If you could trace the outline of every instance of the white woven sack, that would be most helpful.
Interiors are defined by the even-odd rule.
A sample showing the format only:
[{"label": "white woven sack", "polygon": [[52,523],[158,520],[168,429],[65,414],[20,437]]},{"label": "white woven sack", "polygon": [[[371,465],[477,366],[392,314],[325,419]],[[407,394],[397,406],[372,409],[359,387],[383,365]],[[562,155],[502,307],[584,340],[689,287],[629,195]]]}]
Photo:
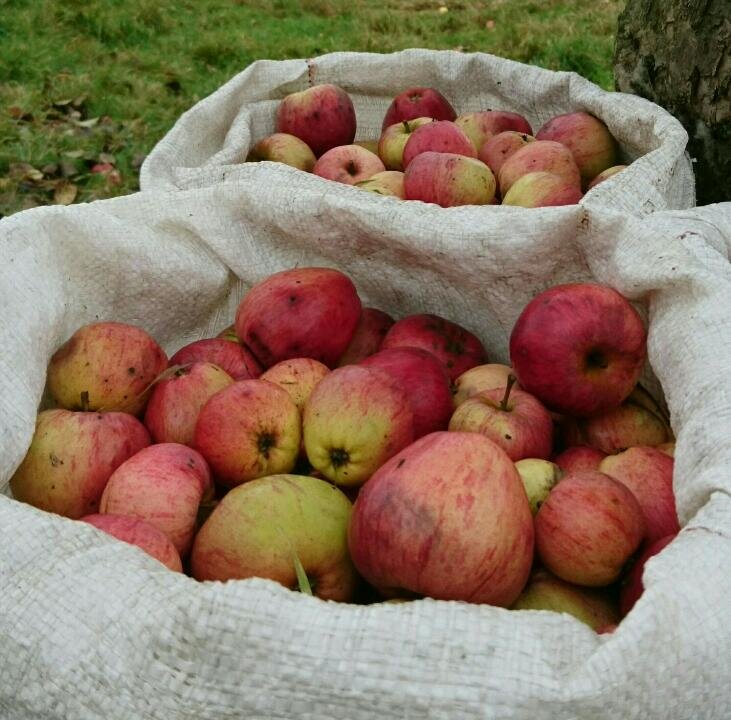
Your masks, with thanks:
[{"label": "white woven sack", "polygon": [[630,168],[592,192],[605,207],[641,214],[666,209],[681,209],[695,206],[693,174],[685,151],[687,134],[679,122],[659,106],[633,95],[607,92],[574,73],[549,71],[486,54],[449,51],[410,50],[389,54],[338,52],[307,60],[257,61],[187,112],[153,150],[141,168],[140,182],[143,190],[199,187],[233,177],[240,178],[251,193],[259,194],[265,186],[269,194],[285,198],[308,180],[326,192],[332,183],[300,173],[294,176],[255,164],[243,164],[251,144],[274,131],[276,108],[283,96],[315,84],[331,82],[342,86],[353,98],[358,122],[357,139],[377,139],[387,107],[394,96],[411,86],[435,86],[450,100],[458,113],[493,108],[519,112],[529,120],[535,132],[549,119],[566,111],[585,110],[603,119],[622,147],[625,161],[634,161]]},{"label": "white woven sack", "polygon": [[[102,319],[140,323],[170,350],[228,325],[244,289],[271,272],[296,265],[335,266],[352,275],[366,304],[400,315],[416,311],[441,313],[481,335],[493,359],[506,361],[507,336],[521,308],[537,292],[555,283],[589,279],[612,284],[649,311],[649,359],[665,390],[678,440],[675,485],[683,532],[646,567],[646,593],[613,635],[601,636],[567,615],[425,600],[399,605],[357,606],[322,602],[261,579],[205,584],[171,572],[133,546],[117,542],[85,524],[44,513],[0,494],[0,717],[4,720],[199,720],[245,718],[324,718],[336,720],[472,719],[727,720],[731,703],[731,434],[731,263],[731,205],[684,213],[661,213],[644,220],[577,206],[546,210],[420,207],[414,214],[397,201],[332,183],[325,194],[316,182],[306,183],[285,202],[260,202],[241,180],[189,191],[149,192],[88,205],[39,208],[0,221],[0,489],[4,487],[29,446],[50,355],[80,324]],[[399,214],[408,213],[412,225],[406,230]]]}]

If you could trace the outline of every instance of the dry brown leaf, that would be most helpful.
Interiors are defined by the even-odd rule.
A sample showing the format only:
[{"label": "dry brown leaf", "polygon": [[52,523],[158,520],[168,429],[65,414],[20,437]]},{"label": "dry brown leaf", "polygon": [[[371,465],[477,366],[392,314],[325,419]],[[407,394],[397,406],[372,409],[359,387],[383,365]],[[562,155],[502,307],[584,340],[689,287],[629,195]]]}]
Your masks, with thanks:
[{"label": "dry brown leaf", "polygon": [[72,204],[76,198],[78,193],[78,187],[74,183],[66,181],[61,181],[56,186],[53,197],[53,201],[55,204],[66,205]]},{"label": "dry brown leaf", "polygon": [[43,173],[28,163],[21,162],[19,163],[11,163],[9,167],[9,176],[14,179],[19,180],[24,180],[39,181],[43,180]]},{"label": "dry brown leaf", "polygon": [[113,165],[117,162],[116,161],[115,156],[111,154],[102,152],[99,155],[98,159],[100,163],[105,163]]}]

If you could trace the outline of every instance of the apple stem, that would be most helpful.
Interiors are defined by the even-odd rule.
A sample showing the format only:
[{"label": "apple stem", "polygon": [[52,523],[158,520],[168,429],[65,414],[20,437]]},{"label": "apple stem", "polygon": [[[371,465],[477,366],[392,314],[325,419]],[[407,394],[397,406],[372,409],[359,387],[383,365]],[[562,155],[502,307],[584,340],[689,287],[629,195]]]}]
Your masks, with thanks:
[{"label": "apple stem", "polygon": [[407,121],[403,121],[402,123],[404,127],[404,129],[406,133],[410,133],[411,132],[410,127]]},{"label": "apple stem", "polygon": [[82,391],[80,394],[80,400],[81,410],[84,412],[88,412],[90,403],[89,398],[89,391]]},{"label": "apple stem", "polygon": [[500,403],[500,409],[503,411],[508,411],[507,403],[513,386],[516,381],[516,377],[514,375],[510,374],[507,379],[506,387],[504,395]]},{"label": "apple stem", "polygon": [[312,596],[313,594],[309,580],[300,560],[296,552],[292,550],[296,575],[300,592]]}]

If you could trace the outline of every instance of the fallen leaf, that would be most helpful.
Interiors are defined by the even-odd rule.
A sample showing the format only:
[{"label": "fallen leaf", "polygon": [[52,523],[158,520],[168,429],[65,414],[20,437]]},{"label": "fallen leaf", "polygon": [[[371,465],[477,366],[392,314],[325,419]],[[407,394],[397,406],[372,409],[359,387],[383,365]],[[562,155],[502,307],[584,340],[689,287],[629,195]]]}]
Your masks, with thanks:
[{"label": "fallen leaf", "polygon": [[41,168],[41,172],[46,176],[52,176],[57,174],[59,168],[58,164],[54,163],[50,163],[45,165]]},{"label": "fallen leaf", "polygon": [[491,19],[488,19],[485,25],[486,29],[491,30],[495,29],[495,21]]},{"label": "fallen leaf", "polygon": [[115,165],[116,161],[115,156],[111,154],[103,152],[99,154],[99,158],[98,159],[100,163]]},{"label": "fallen leaf", "polygon": [[72,105],[76,108],[80,108],[88,98],[88,95],[84,94],[83,94],[71,100],[71,105]]},{"label": "fallen leaf", "polygon": [[146,158],[146,154],[136,154],[133,158],[131,163],[132,167],[136,169],[140,168]]},{"label": "fallen leaf", "polygon": [[55,101],[51,104],[55,107],[60,108],[66,107],[72,103],[72,99],[70,98],[66,98],[68,99],[57,100],[59,101]]},{"label": "fallen leaf", "polygon": [[41,181],[43,178],[43,173],[28,163],[11,163],[9,167],[9,176],[14,179],[21,180]]},{"label": "fallen leaf", "polygon": [[96,125],[99,121],[99,117],[95,117],[84,120],[72,119],[72,122],[78,127],[86,128],[90,128]]},{"label": "fallen leaf", "polygon": [[441,14],[444,14],[448,12],[448,7],[443,5],[438,8],[438,12]]},{"label": "fallen leaf", "polygon": [[60,171],[62,176],[66,178],[79,174],[79,170],[76,163],[67,160],[62,160],[60,164]]},{"label": "fallen leaf", "polygon": [[72,204],[76,198],[78,191],[78,187],[73,183],[66,181],[61,181],[56,186],[53,197],[53,201],[55,204],[66,205]]}]

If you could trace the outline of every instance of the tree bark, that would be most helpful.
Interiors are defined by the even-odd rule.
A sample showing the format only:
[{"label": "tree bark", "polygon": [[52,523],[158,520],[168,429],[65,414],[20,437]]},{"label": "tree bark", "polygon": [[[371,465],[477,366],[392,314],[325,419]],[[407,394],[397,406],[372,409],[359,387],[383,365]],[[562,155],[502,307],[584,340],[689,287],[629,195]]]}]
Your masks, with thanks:
[{"label": "tree bark", "polygon": [[689,135],[689,152],[694,161],[698,205],[731,200],[731,0],[629,0],[619,18],[614,67],[616,89],[643,96],[664,107],[681,121]]}]

